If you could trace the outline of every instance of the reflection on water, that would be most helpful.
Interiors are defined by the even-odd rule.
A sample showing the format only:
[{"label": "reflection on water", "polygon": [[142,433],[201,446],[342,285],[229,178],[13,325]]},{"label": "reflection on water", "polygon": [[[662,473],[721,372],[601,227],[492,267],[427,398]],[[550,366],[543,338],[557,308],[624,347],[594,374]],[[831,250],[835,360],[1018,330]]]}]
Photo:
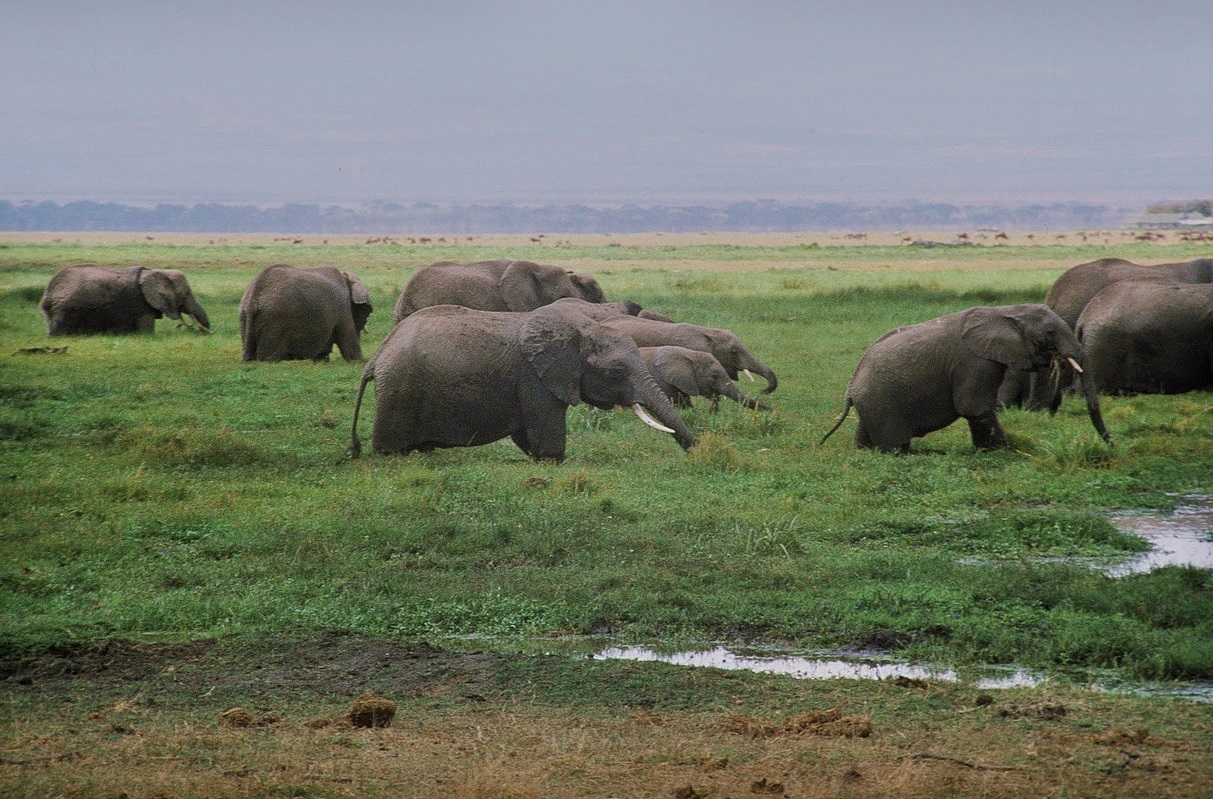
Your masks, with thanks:
[{"label": "reflection on water", "polygon": [[[867,679],[880,680],[901,678],[919,680],[962,681],[956,671],[950,668],[891,661],[875,653],[848,653],[847,657],[827,658],[742,654],[720,647],[707,650],[660,653],[647,647],[609,647],[594,655],[595,659],[667,662],[671,664],[779,674],[801,679]],[[1021,670],[990,669],[971,683],[983,688],[1000,688],[1037,685],[1044,681],[1044,677]]]},{"label": "reflection on water", "polygon": [[[893,661],[874,653],[848,653],[844,656],[791,656],[779,654],[740,654],[722,647],[696,651],[660,652],[647,646],[606,647],[593,655],[592,659],[661,662],[690,667],[707,667],[784,675],[800,679],[865,679],[884,680],[897,679],[928,680],[965,683],[981,689],[997,689],[1040,686],[1049,679],[1043,674],[1012,667],[987,667],[974,671],[974,676],[962,678],[956,670],[946,667]],[[1096,691],[1186,699],[1213,703],[1213,681],[1158,683],[1133,682],[1121,679],[1110,671],[1068,674],[1069,679],[1088,684]]]},{"label": "reflection on water", "polygon": [[1150,550],[1129,560],[1105,568],[1106,573],[1114,577],[1147,572],[1155,568],[1168,565],[1189,565],[1201,568],[1213,568],[1213,505],[1180,505],[1168,517],[1146,514],[1124,514],[1112,517],[1112,522],[1121,529],[1146,539],[1153,546]]}]

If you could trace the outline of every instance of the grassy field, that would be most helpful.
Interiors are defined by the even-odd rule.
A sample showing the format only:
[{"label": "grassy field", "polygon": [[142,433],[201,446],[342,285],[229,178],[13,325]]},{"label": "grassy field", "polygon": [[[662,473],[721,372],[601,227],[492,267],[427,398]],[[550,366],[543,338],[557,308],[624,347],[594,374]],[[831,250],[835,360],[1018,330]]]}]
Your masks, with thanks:
[{"label": "grassy field", "polygon": [[[750,643],[802,648],[870,648],[963,668],[998,662],[1043,669],[1113,669],[1138,679],[1213,679],[1213,581],[1207,571],[1179,567],[1113,580],[1073,559],[1126,556],[1142,546],[1107,521],[1113,509],[1169,509],[1189,496],[1213,494],[1213,399],[1208,394],[1104,399],[1114,449],[1100,442],[1078,401],[1055,415],[1005,412],[1012,451],[974,453],[963,423],[918,441],[904,458],[854,450],[850,423],[824,446],[816,443],[836,418],[847,381],[864,348],[885,330],[978,304],[1037,302],[1064,267],[1107,255],[1149,263],[1210,256],[1207,244],[1062,233],[923,249],[892,237],[796,236],[448,238],[438,241],[254,237],[5,236],[0,249],[0,653],[5,667],[0,787],[15,795],[514,795],[722,795],[784,791],[789,795],[1195,795],[1213,782],[1213,713],[1208,705],[1095,694],[1062,680],[987,696],[966,685],[817,683],[525,654],[527,640],[589,636],[616,643]],[[404,457],[344,458],[361,363],[242,364],[236,312],[244,287],[265,265],[335,263],[362,276],[375,304],[363,345],[369,355],[390,328],[391,307],[411,273],[430,261],[524,256],[595,274],[611,299],[627,298],[687,321],[732,329],[780,376],[772,413],[698,405],[685,415],[702,444],[689,455],[624,412],[571,408],[568,460],[560,466],[528,462],[510,442]],[[79,261],[183,268],[215,331],[204,337],[160,320],[155,336],[48,339],[36,305],[54,269]],[[303,723],[337,714],[362,690],[377,690],[398,702],[398,721],[387,731]],[[809,735],[793,717],[830,710],[859,726]],[[219,711],[244,704],[262,714],[250,728],[217,726]]]}]

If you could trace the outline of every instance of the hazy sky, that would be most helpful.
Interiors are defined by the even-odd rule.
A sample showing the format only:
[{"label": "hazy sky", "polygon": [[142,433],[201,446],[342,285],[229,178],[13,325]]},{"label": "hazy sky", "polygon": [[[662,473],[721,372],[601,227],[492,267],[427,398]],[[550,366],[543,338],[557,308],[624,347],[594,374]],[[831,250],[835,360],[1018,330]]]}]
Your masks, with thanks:
[{"label": "hazy sky", "polygon": [[1213,1],[1099,0],[805,2],[434,0],[259,1],[0,0],[0,199],[95,199],[132,202],[358,203],[366,200],[548,203],[685,202],[771,198],[793,201],[927,201],[1022,203],[1065,199],[1128,204],[1213,196]]}]

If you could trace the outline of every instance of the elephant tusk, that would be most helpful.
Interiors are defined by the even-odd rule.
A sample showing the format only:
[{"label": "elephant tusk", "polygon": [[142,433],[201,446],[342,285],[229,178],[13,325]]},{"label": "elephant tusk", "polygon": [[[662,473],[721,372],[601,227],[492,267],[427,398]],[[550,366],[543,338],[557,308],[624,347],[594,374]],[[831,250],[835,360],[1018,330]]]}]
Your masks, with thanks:
[{"label": "elephant tusk", "polygon": [[647,425],[657,430],[672,434],[676,432],[672,429],[659,423],[648,414],[640,403],[634,403],[631,407],[638,417]]},{"label": "elephant tusk", "polygon": [[1083,368],[1079,365],[1075,359],[1071,357],[1067,357],[1067,361],[1070,365],[1076,372],[1080,374],[1084,373]]},{"label": "elephant tusk", "polygon": [[756,382],[756,379],[752,373],[747,369],[743,369],[743,372],[748,378],[751,382]]}]

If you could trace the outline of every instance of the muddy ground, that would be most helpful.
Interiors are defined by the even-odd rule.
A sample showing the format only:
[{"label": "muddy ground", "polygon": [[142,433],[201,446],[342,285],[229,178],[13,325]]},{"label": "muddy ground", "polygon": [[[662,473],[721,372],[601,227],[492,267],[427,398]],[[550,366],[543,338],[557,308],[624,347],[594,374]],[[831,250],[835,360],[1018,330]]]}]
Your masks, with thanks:
[{"label": "muddy ground", "polygon": [[[1112,697],[1066,687],[983,692],[971,687],[914,680],[817,682],[646,663],[586,661],[570,657],[451,652],[420,642],[387,641],[333,632],[293,641],[152,643],[112,642],[93,648],[0,659],[4,722],[0,746],[0,794],[8,796],[168,797],[337,796],[618,796],[691,797],[758,796],[1209,796],[1213,790],[1213,708],[1184,701]],[[362,721],[355,710],[370,699],[379,721]]]}]

